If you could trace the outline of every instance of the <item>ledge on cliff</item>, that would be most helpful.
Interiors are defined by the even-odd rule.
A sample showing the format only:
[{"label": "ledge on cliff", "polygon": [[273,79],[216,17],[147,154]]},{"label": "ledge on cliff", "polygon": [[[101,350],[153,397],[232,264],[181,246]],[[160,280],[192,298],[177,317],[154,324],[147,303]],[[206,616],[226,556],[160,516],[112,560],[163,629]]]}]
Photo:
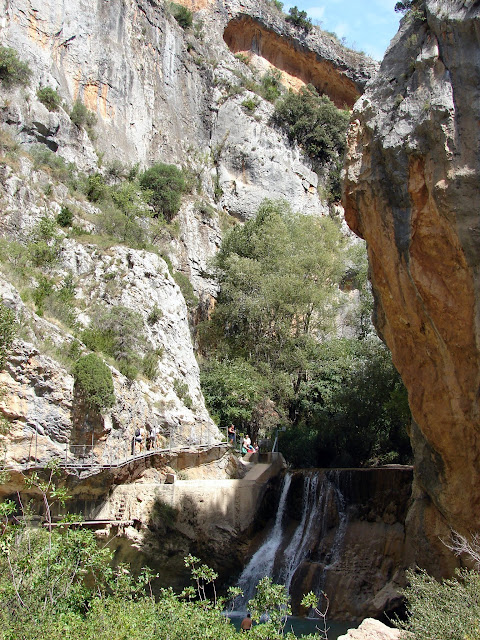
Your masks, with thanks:
[{"label": "ledge on cliff", "polygon": [[[339,108],[352,107],[362,91],[365,82],[349,76],[347,72],[351,72],[354,65],[349,65],[332,55],[322,56],[321,52],[288,35],[281,33],[261,23],[259,19],[248,15],[238,15],[229,22],[224,32],[224,41],[232,52],[249,54],[265,60],[271,65],[282,71],[284,85],[298,91],[303,85],[312,84],[321,93],[326,94]],[[359,58],[364,58],[359,54],[352,54]]]}]

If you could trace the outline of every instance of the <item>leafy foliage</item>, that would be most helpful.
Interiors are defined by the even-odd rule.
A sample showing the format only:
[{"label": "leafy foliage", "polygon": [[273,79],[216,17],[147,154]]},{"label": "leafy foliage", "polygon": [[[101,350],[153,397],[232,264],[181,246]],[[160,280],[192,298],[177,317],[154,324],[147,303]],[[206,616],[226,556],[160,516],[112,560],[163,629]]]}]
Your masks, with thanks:
[{"label": "leafy foliage", "polygon": [[406,622],[398,622],[397,626],[412,632],[414,638],[421,638],[425,640],[444,640],[473,639],[478,637],[480,626],[480,604],[478,595],[480,591],[480,575],[476,571],[465,569],[458,569],[454,578],[438,581],[422,570],[406,572],[410,585],[403,591],[406,598],[408,618]]},{"label": "leafy foliage", "polygon": [[76,100],[74,104],[70,113],[70,118],[73,124],[80,128],[84,128],[87,132],[90,137],[94,136],[93,135],[93,128],[97,122],[97,118],[95,114],[86,107],[80,100]]},{"label": "leafy foliage", "polygon": [[112,375],[110,370],[107,366],[97,355],[92,353],[78,359],[74,366],[74,374],[75,384],[83,396],[87,404],[98,411],[109,408],[114,405],[115,399]]},{"label": "leafy foliage", "polygon": [[296,467],[306,466],[323,467],[329,466],[348,467],[367,463],[371,465],[396,462],[407,463],[411,455],[410,445],[406,430],[410,417],[406,392],[400,378],[391,361],[390,353],[377,337],[371,336],[363,340],[353,339],[331,339],[319,345],[316,362],[312,366],[306,379],[302,380],[298,393],[295,426],[280,434],[280,445],[289,461]]},{"label": "leafy foliage", "polygon": [[[11,500],[0,504],[1,531],[0,538],[0,639],[5,640],[35,640],[40,636],[46,640],[110,640],[114,638],[118,640],[156,640],[163,637],[172,640],[195,640],[200,637],[210,640],[234,640],[239,634],[224,614],[226,599],[217,597],[215,589],[216,573],[191,554],[184,559],[191,571],[193,584],[177,596],[171,589],[162,589],[156,599],[151,596],[150,582],[153,576],[144,569],[136,579],[125,564],[113,569],[111,565],[113,554],[106,546],[97,545],[94,533],[86,529],[69,527],[67,517],[63,527],[52,529],[51,524],[51,508],[54,501],[64,502],[67,496],[63,488],[52,483],[52,475],[44,481],[35,475],[25,479],[27,486],[40,492],[45,506],[46,528],[28,527],[28,516],[18,514],[17,505]],[[255,615],[268,614],[269,622],[255,626],[250,633],[253,638],[268,640],[296,640],[293,633],[283,634],[283,617],[289,606],[284,586],[273,584],[268,577],[259,584],[256,596],[251,602]],[[177,515],[168,506],[157,503],[153,517],[172,523]],[[229,595],[233,598],[241,590],[230,588]],[[208,597],[207,590],[214,598]]]},{"label": "leafy foliage", "polygon": [[286,18],[287,21],[290,22],[296,26],[303,29],[308,32],[313,28],[311,17],[309,18],[306,11],[300,10],[295,6],[289,9],[289,14]]},{"label": "leafy foliage", "polygon": [[182,171],[173,165],[158,163],[145,171],[140,177],[140,185],[146,192],[146,196],[148,201],[154,209],[157,215],[162,215],[166,220],[170,220],[179,212],[181,201],[181,197],[186,189],[185,179]]},{"label": "leafy foliage", "polygon": [[[128,308],[118,305],[108,309],[99,307],[94,311],[90,327],[85,329],[81,332],[80,337],[87,347],[93,351],[101,352],[115,359],[122,374],[131,379],[135,379],[140,369],[145,369],[148,375],[154,376],[156,371],[156,365],[159,361],[154,358],[155,352],[147,351],[142,315]],[[147,352],[143,360],[140,353]],[[151,358],[144,359],[149,353]]]},{"label": "leafy foliage", "polygon": [[49,111],[56,111],[59,107],[61,103],[61,98],[57,91],[49,87],[42,87],[37,90],[37,96],[40,101],[46,106]]},{"label": "leafy foliage", "polygon": [[227,359],[223,360],[212,359],[206,362],[201,372],[201,380],[202,388],[208,407],[220,426],[225,427],[232,423],[245,430],[249,426],[253,419],[255,409],[264,395],[268,385],[267,381],[258,372],[253,365],[240,358],[232,361]]},{"label": "leafy foliage", "polygon": [[65,228],[71,226],[73,221],[73,213],[67,205],[63,205],[60,212],[56,217],[56,221],[60,226]]},{"label": "leafy foliage", "polygon": [[410,18],[417,19],[424,21],[426,19],[424,12],[421,7],[421,0],[404,0],[406,1],[397,2],[395,5],[395,11],[398,12],[407,14]]},{"label": "leafy foliage", "polygon": [[312,160],[317,170],[327,163],[331,165],[330,176],[330,189],[333,199],[338,199],[340,195],[340,188],[339,173],[342,164],[346,146],[346,133],[349,121],[349,112],[338,109],[330,99],[324,95],[320,96],[312,85],[305,86],[297,93],[290,91],[276,103],[272,121],[285,130],[290,140],[299,143]]},{"label": "leafy foliage", "polygon": [[12,48],[0,46],[0,81],[4,86],[8,88],[15,85],[27,85],[31,75],[31,71],[27,63],[21,61],[18,57],[18,53]]},{"label": "leafy foliage", "polygon": [[[384,345],[374,335],[369,317],[372,303],[368,287],[364,250],[348,248],[334,220],[293,214],[285,203],[266,201],[253,219],[232,229],[226,236],[214,261],[215,271],[221,288],[215,309],[209,322],[198,327],[198,341],[203,354],[201,381],[207,404],[221,426],[233,423],[250,433],[254,441],[260,431],[263,436],[281,423],[288,428],[282,435],[281,450],[294,466],[348,466],[352,464],[376,464],[409,460],[410,449],[405,430],[410,418],[405,390]],[[356,338],[339,339],[333,337],[340,287],[354,287],[360,291],[360,309],[349,321]]]},{"label": "leafy foliage", "polygon": [[320,96],[312,85],[304,86],[299,93],[289,92],[280,103],[276,105],[274,117],[275,123],[285,128],[289,138],[301,144],[312,159],[322,162],[342,154],[345,150],[346,141],[345,136],[349,120],[348,112],[337,109],[331,100],[326,95]]},{"label": "leafy foliage", "polygon": [[184,29],[190,28],[193,23],[193,13],[186,7],[177,3],[171,2],[170,5],[173,16],[180,26]]},{"label": "leafy foliage", "polygon": [[5,305],[3,301],[0,304],[0,371],[4,369],[9,351],[12,345],[16,332],[16,321],[14,312]]},{"label": "leafy foliage", "polygon": [[47,216],[43,216],[33,230],[32,235],[32,239],[29,245],[29,252],[31,261],[34,266],[46,268],[52,267],[57,261],[60,253],[60,240],[57,233],[56,220]]}]

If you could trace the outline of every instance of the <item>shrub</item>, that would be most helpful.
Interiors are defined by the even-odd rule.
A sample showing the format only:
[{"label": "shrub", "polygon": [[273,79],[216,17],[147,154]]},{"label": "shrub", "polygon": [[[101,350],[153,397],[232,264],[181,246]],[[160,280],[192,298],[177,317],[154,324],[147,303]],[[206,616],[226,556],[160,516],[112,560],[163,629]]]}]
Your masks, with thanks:
[{"label": "shrub", "polygon": [[153,326],[163,317],[163,313],[156,303],[150,312],[147,318],[147,323],[149,326]]},{"label": "shrub", "polygon": [[290,22],[296,26],[303,29],[308,32],[312,29],[312,23],[311,18],[309,18],[306,11],[300,10],[295,6],[289,9],[289,14],[286,18],[287,21]]},{"label": "shrub", "polygon": [[185,406],[190,409],[193,407],[193,402],[189,393],[188,386],[186,383],[178,379],[174,379],[173,388],[178,398],[182,400]]},{"label": "shrub", "polygon": [[478,595],[480,591],[480,576],[476,571],[465,569],[457,569],[455,578],[444,580],[439,582],[422,570],[417,572],[412,571],[406,572],[410,584],[404,592],[406,598],[408,618],[405,623],[397,623],[400,627],[413,633],[412,637],[439,640],[473,639],[478,637],[480,621],[480,607]]},{"label": "shrub", "polygon": [[109,309],[98,309],[94,314],[91,326],[83,330],[80,337],[86,346],[93,351],[99,351],[115,359],[121,372],[130,379],[135,378],[141,365],[141,359],[138,353],[145,347],[145,339],[143,331],[143,323],[141,315],[128,308],[121,306],[116,306]]},{"label": "shrub", "polygon": [[12,48],[2,46],[0,49],[0,82],[6,87],[10,87],[14,85],[27,85],[31,74],[31,71],[27,63],[21,61],[18,56],[17,52]]},{"label": "shrub", "polygon": [[289,92],[276,106],[273,118],[274,123],[282,127],[287,133],[290,140],[294,140],[303,146],[308,155],[316,162],[324,162],[339,156],[343,156],[346,145],[346,132],[349,121],[349,113],[337,108],[331,100],[325,95],[320,96],[312,85],[307,85],[298,93]]},{"label": "shrub", "polygon": [[172,2],[170,5],[172,14],[175,19],[180,26],[184,29],[191,28],[193,21],[193,13],[188,8],[176,3]]},{"label": "shrub", "polygon": [[29,253],[32,264],[37,267],[50,267],[54,265],[58,258],[60,250],[59,244],[59,240],[56,229],[56,223],[54,219],[44,216],[34,228],[32,241],[29,245]]},{"label": "shrub", "polygon": [[248,65],[249,65],[250,61],[250,58],[246,55],[242,53],[237,53],[236,55],[235,53],[235,58],[242,62],[243,64]]},{"label": "shrub", "polygon": [[62,227],[71,227],[73,220],[73,213],[67,205],[61,207],[61,211],[56,218],[56,222]]},{"label": "shrub", "polygon": [[279,69],[271,69],[262,77],[260,85],[260,95],[270,102],[273,102],[280,96],[282,84],[281,85],[282,74]]},{"label": "shrub", "polygon": [[40,144],[31,147],[30,152],[36,169],[43,168],[49,169],[52,176],[60,181],[65,182],[73,178],[76,169],[74,164],[72,163],[67,164],[64,159],[53,152],[44,145]]},{"label": "shrub", "polygon": [[74,366],[74,376],[75,384],[87,404],[92,408],[99,411],[103,409],[107,409],[115,404],[115,399],[112,374],[107,365],[96,355],[92,353],[78,359]]},{"label": "shrub", "polygon": [[158,163],[145,171],[140,177],[140,186],[145,190],[147,199],[150,204],[158,215],[162,215],[165,219],[169,221],[178,213],[181,203],[181,197],[186,189],[185,179],[182,171],[174,165]]},{"label": "shrub", "polygon": [[90,202],[95,203],[101,200],[106,196],[108,188],[106,184],[102,175],[97,172],[89,176],[88,176],[85,188],[85,194]]},{"label": "shrub", "polygon": [[188,308],[193,308],[197,306],[199,302],[198,298],[195,294],[194,289],[189,279],[186,275],[176,270],[173,274],[174,279],[181,291],[186,303]]},{"label": "shrub", "polygon": [[258,105],[258,103],[255,99],[251,98],[248,98],[242,102],[242,106],[251,112],[255,111]]},{"label": "shrub", "polygon": [[46,106],[49,111],[56,111],[59,107],[61,103],[61,98],[57,91],[49,87],[45,87],[38,89],[37,94],[39,101]]},{"label": "shrub", "polygon": [[6,362],[8,353],[11,347],[16,331],[15,313],[2,302],[0,304],[0,370],[4,369]]},{"label": "shrub", "polygon": [[95,114],[86,107],[80,100],[76,100],[74,104],[70,113],[70,119],[77,127],[85,129],[90,137],[94,136],[93,135],[93,128],[97,122],[97,118]]},{"label": "shrub", "polygon": [[283,2],[280,2],[280,0],[271,0],[271,2],[272,6],[273,6],[280,11],[283,11],[283,6],[284,6]]},{"label": "shrub", "polygon": [[158,350],[150,351],[144,355],[142,363],[142,372],[149,380],[153,380],[157,377],[158,373],[158,367],[159,359],[163,352],[162,349],[156,349]]}]

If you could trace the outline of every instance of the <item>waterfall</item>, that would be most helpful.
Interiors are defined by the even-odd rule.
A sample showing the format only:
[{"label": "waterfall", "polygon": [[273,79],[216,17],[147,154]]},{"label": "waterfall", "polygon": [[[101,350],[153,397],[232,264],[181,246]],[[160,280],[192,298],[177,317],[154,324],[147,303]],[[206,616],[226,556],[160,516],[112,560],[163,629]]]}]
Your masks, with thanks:
[{"label": "waterfall", "polygon": [[275,520],[273,527],[266,539],[247,564],[239,578],[238,585],[243,591],[244,595],[242,601],[237,603],[238,606],[244,605],[254,596],[255,588],[260,579],[266,576],[272,576],[277,552],[281,544],[283,535],[282,524],[286,501],[292,477],[290,473],[287,473],[284,479],[280,498]]},{"label": "waterfall", "polygon": [[287,536],[287,529],[284,525],[286,506],[292,478],[292,473],[287,473],[284,479],[274,525],[264,542],[250,560],[239,578],[238,585],[245,592],[241,602],[237,602],[237,606],[244,608],[246,604],[254,595],[256,585],[261,578],[271,576],[275,582],[283,584],[289,592],[297,571],[306,560],[311,561],[312,552],[318,547],[318,541],[325,537],[332,526],[331,519],[333,505],[338,518],[333,539],[322,563],[317,562],[319,569],[316,573],[315,583],[312,587],[316,593],[320,594],[324,584],[327,571],[333,568],[339,560],[348,523],[347,505],[339,486],[339,472],[335,471],[320,472],[316,471],[303,474],[302,506],[300,520],[292,533]]},{"label": "waterfall", "polygon": [[[330,478],[330,472],[324,473],[315,472],[305,476],[302,500],[302,512],[301,519],[284,553],[285,560],[279,574],[279,582],[283,583],[289,592],[296,571],[305,559],[310,555],[318,540],[326,534],[328,526],[327,518],[330,504],[334,503],[339,517],[339,522],[329,554],[329,561],[323,572],[330,568],[338,561],[348,521],[345,500],[339,488],[338,473],[335,473],[334,478]],[[316,591],[319,594],[324,579],[319,580]]]}]

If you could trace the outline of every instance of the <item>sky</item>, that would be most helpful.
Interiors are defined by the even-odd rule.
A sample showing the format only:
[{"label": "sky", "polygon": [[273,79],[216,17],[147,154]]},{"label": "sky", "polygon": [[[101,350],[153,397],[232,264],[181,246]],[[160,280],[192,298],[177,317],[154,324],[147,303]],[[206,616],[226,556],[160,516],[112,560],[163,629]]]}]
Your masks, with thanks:
[{"label": "sky", "polygon": [[394,12],[395,0],[298,0],[291,2],[284,2],[284,11],[288,13],[289,8],[296,6],[301,10],[305,10],[314,24],[318,24],[323,30],[335,32],[339,39],[345,38],[347,46],[366,53],[377,60],[381,60],[390,41],[397,32],[401,14]]}]

